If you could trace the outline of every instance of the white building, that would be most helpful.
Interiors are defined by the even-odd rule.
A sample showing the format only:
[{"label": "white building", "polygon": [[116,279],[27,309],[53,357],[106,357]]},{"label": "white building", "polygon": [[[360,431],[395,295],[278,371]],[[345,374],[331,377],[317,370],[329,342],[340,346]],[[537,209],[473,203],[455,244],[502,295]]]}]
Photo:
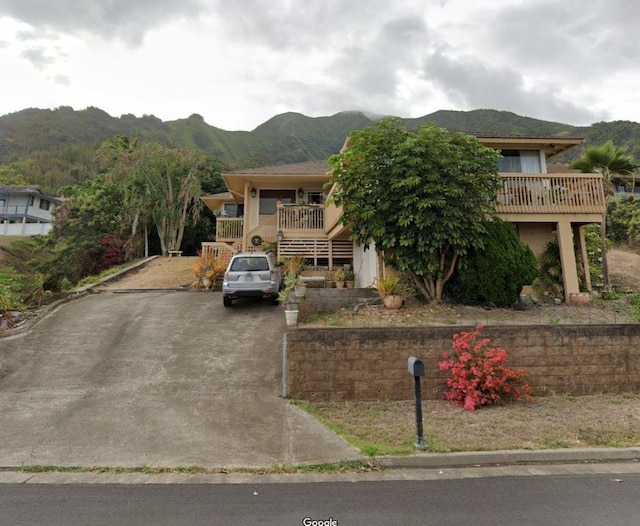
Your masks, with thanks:
[{"label": "white building", "polygon": [[0,235],[9,236],[25,236],[45,234],[52,228],[53,210],[61,204],[61,200],[44,192],[37,186],[30,187],[11,185],[0,185]]}]

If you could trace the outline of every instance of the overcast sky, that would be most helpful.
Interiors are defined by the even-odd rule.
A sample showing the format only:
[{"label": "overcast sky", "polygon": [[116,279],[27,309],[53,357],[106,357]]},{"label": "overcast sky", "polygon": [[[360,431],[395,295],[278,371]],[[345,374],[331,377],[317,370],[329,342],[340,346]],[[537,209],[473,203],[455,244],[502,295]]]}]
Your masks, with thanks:
[{"label": "overcast sky", "polygon": [[511,111],[520,115],[576,125],[615,120],[640,121],[640,1],[629,0],[0,0],[0,115],[27,108],[98,107],[115,116],[152,114],[166,121],[199,113],[208,124],[228,130],[250,130],[277,114],[292,111],[315,117],[351,110],[414,118],[443,109],[468,110],[485,108]]}]

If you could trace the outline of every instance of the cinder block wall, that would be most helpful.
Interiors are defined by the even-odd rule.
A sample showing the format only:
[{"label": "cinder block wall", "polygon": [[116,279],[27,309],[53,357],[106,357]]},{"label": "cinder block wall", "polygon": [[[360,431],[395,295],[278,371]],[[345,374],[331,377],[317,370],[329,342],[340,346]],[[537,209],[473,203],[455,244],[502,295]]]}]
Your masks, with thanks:
[{"label": "cinder block wall", "polygon": [[312,315],[321,312],[329,312],[338,310],[342,308],[350,309],[359,305],[370,304],[373,300],[380,299],[377,290],[369,288],[338,289],[336,288],[317,288],[312,286],[308,286],[304,298],[299,299],[299,303],[300,315],[303,317]]},{"label": "cinder block wall", "polygon": [[[331,401],[354,400],[396,400],[413,399],[414,382],[407,369],[407,359],[413,355],[425,362],[426,374],[422,384],[423,398],[441,399],[447,374],[439,371],[438,364],[443,351],[452,349],[452,334],[475,329],[470,327],[418,328],[297,328],[287,333],[287,381],[288,395],[297,399]],[[578,395],[594,393],[639,392],[640,388],[640,324],[633,325],[546,326],[514,326],[486,327],[481,334],[491,339],[493,345],[506,349],[510,368],[522,367],[528,373],[529,383],[535,390]]]}]

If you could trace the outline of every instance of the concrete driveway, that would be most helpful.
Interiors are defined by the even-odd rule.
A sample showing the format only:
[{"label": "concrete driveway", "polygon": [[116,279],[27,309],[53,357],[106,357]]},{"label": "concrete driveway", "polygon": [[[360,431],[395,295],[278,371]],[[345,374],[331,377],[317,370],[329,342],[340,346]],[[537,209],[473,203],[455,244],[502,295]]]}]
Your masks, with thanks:
[{"label": "concrete driveway", "polygon": [[229,309],[223,308],[220,292],[164,292],[104,293],[90,295],[60,306],[25,334],[0,339],[0,466],[45,465],[68,466],[179,466],[196,465],[205,467],[269,466],[275,463],[330,462],[358,458],[358,452],[301,410],[280,399],[282,340],[285,324],[283,310],[263,302],[239,302]]}]

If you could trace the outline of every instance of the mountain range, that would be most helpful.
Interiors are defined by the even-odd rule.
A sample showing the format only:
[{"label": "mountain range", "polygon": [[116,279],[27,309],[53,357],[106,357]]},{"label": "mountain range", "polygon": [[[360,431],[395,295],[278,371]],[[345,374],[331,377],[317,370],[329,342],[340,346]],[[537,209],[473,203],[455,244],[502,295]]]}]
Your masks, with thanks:
[{"label": "mountain range", "polygon": [[[339,151],[350,131],[372,125],[377,117],[357,111],[347,111],[324,117],[311,117],[291,112],[275,116],[251,131],[227,131],[207,124],[200,115],[194,114],[185,119],[165,122],[151,115],[139,117],[130,114],[114,117],[94,106],[80,111],[67,106],[54,109],[26,109],[0,117],[0,183],[20,180],[29,184],[36,184],[54,192],[63,185],[77,183],[91,175],[94,152],[101,142],[119,135],[138,138],[143,142],[156,142],[199,150],[217,158],[226,170],[324,159]],[[587,144],[599,144],[611,138],[617,146],[626,146],[629,153],[640,160],[640,124],[628,121],[602,122],[583,127],[535,119],[504,111],[483,109],[470,111],[440,111],[417,118],[401,118],[410,130],[429,123],[454,131],[502,134],[583,137]],[[580,149],[575,148],[555,159],[559,162],[568,162],[580,155]]]}]

